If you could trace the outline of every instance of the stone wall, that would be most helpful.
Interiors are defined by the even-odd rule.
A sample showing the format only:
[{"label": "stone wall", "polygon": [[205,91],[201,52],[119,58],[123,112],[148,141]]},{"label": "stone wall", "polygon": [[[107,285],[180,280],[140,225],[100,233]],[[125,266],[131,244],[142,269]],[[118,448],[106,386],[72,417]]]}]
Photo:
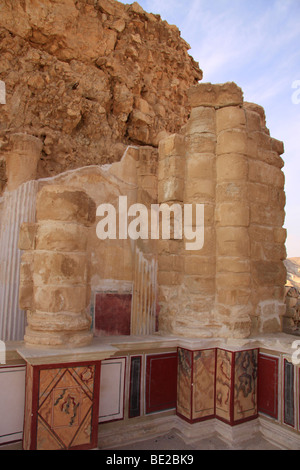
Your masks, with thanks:
[{"label": "stone wall", "polygon": [[163,331],[190,336],[205,336],[245,337],[260,332],[275,332],[281,330],[281,318],[285,311],[284,298],[284,288],[286,273],[284,265],[286,232],[283,228],[285,199],[284,188],[283,160],[280,156],[283,152],[283,144],[270,136],[262,107],[243,102],[242,90],[234,84],[215,85],[202,83],[189,89],[189,98],[192,109],[190,119],[180,135],[174,135],[161,142],[159,148],[159,164],[162,169],[165,165],[169,169],[159,177],[159,202],[204,204],[204,247],[197,251],[186,251],[182,241],[161,242],[161,254],[167,254],[165,263],[159,261],[159,275],[160,325]]}]

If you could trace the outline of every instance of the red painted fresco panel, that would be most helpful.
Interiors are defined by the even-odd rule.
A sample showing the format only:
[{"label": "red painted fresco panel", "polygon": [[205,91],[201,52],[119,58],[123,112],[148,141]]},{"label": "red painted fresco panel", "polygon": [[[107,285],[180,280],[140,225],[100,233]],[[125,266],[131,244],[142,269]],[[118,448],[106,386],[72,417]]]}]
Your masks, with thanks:
[{"label": "red painted fresco panel", "polygon": [[95,311],[95,334],[100,336],[103,335],[118,335],[130,335],[131,317],[131,306],[132,294],[101,293],[96,294]]},{"label": "red painted fresco panel", "polygon": [[260,353],[258,363],[258,411],[267,415],[275,419],[279,418],[278,417],[278,369],[279,359],[276,357],[268,356]]},{"label": "red painted fresco panel", "polygon": [[146,414],[150,413],[174,408],[176,407],[177,391],[177,353],[168,353],[164,354],[147,356],[146,371]]}]

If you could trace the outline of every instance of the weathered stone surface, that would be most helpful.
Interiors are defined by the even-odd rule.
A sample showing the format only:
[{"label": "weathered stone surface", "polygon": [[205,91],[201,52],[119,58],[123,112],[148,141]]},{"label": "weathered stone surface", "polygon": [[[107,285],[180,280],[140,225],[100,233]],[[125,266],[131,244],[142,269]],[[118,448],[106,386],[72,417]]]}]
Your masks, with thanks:
[{"label": "weathered stone surface", "polygon": [[7,189],[10,191],[17,189],[22,184],[28,181],[36,179],[38,163],[41,156],[42,144],[41,140],[25,133],[12,134],[9,138],[9,143],[7,149],[6,157]]},{"label": "weathered stone surface", "polygon": [[62,2],[52,0],[21,2],[2,2],[0,19],[1,62],[0,71],[2,80],[6,82],[6,105],[2,105],[0,121],[2,131],[12,127],[17,131],[40,136],[43,145],[37,173],[39,177],[51,176],[66,170],[87,165],[109,163],[120,159],[127,144],[158,145],[158,135],[162,132],[174,133],[179,131],[188,118],[187,89],[202,78],[202,73],[194,59],[188,55],[189,46],[181,37],[177,27],[169,25],[157,15],[148,14],[136,2],[132,7],[112,0],[92,2],[69,0]]},{"label": "weathered stone surface", "polygon": [[38,193],[36,208],[37,216],[37,220],[55,220],[69,222],[77,222],[85,225],[89,225],[95,221],[96,213],[96,206],[94,202],[84,191],[74,190],[74,188],[51,186],[53,185],[47,185]]},{"label": "weathered stone surface", "polygon": [[20,230],[19,239],[19,249],[22,250],[33,250],[35,249],[35,245],[36,229],[37,229],[36,224],[31,223],[23,223],[21,226]]},{"label": "weathered stone surface", "polygon": [[221,84],[201,83],[193,86],[188,90],[189,103],[192,107],[207,106],[211,106],[216,108],[220,108],[226,106],[231,106],[242,105],[243,101],[243,95],[242,91],[236,84],[232,82],[227,82],[229,83]]},{"label": "weathered stone surface", "polygon": [[44,250],[68,252],[85,252],[87,248],[87,228],[78,224],[66,223],[58,221],[53,222],[48,220],[43,223],[39,223],[37,230],[36,249],[39,250]]}]

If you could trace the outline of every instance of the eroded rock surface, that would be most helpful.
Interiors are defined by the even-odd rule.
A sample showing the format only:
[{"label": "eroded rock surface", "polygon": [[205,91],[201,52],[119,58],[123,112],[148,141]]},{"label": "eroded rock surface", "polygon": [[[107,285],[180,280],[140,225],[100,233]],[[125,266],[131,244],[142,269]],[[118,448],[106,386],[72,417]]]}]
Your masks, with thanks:
[{"label": "eroded rock surface", "polygon": [[[1,106],[0,127],[0,147],[3,154],[9,142],[9,134],[24,132],[40,138],[43,143],[42,156],[38,166],[37,177],[46,177],[61,173],[66,170],[94,164],[110,163],[119,159],[124,152],[125,146],[131,143],[142,145],[157,146],[160,137],[168,133],[178,132],[188,117],[186,90],[203,77],[198,65],[188,54],[189,45],[183,40],[177,27],[169,25],[157,15],[147,13],[136,3],[129,5],[110,0],[89,1],[85,0],[43,0],[38,2],[34,0],[15,1],[9,0],[0,3],[0,77],[6,86],[6,105]],[[1,188],[5,178],[1,178]]]}]

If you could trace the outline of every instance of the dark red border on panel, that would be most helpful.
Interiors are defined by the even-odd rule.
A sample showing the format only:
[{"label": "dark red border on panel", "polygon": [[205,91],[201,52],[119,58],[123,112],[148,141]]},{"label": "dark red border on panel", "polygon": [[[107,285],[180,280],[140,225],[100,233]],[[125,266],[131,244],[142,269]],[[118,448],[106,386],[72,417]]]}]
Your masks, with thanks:
[{"label": "dark red border on panel", "polygon": [[[176,409],[177,399],[177,351],[173,353],[167,353],[148,355],[146,358],[146,389],[145,393],[146,403],[146,414],[162,411],[166,411],[172,409]],[[160,387],[162,383],[158,383],[153,384],[152,380],[153,378],[151,375],[151,361],[162,359],[175,359],[176,369],[175,373],[176,377],[175,385],[173,393],[174,395],[170,401],[155,405],[151,404],[151,394],[153,386]]]},{"label": "dark red border on panel", "polygon": [[[142,370],[143,366],[143,356],[141,355],[133,355],[135,356],[130,356],[130,365],[129,384],[129,391],[128,410],[128,418],[131,419],[141,416],[141,399],[142,401],[141,392]],[[130,406],[131,390],[132,386],[131,381],[132,359],[136,358],[140,358],[140,368],[139,387],[139,414],[135,416],[130,416]]]},{"label": "dark red border on panel", "polygon": [[[294,365],[289,361],[285,358],[284,357],[283,366],[283,392],[282,396],[283,404],[283,421],[285,425],[289,426],[294,429],[295,429],[295,405],[294,401],[293,402],[294,411],[293,409],[294,414],[293,417],[294,422],[293,424],[286,422],[285,409],[285,400],[286,396],[285,393],[286,379],[285,370],[286,364],[287,362],[292,365],[293,369],[294,367]],[[293,400],[295,400],[294,399],[295,379],[295,375],[293,371]]]},{"label": "dark red border on panel", "polygon": [[[41,370],[58,369],[66,369],[74,367],[89,366],[95,365],[95,369],[93,393],[92,416],[92,421],[91,442],[87,444],[68,448],[68,450],[87,450],[95,448],[98,446],[98,424],[99,404],[100,382],[100,377],[101,361],[94,361],[90,362],[81,362],[63,363],[39,365],[28,365],[33,368],[32,400],[32,412],[30,430],[30,443],[29,450],[36,450],[37,442],[37,429],[38,421],[37,417],[39,397],[39,375]],[[25,405],[25,413],[26,411],[26,403]]]},{"label": "dark red border on panel", "polygon": [[[258,413],[262,413],[275,419],[278,419],[278,389],[279,361],[279,357],[267,355],[259,352],[258,359],[258,379],[257,383],[258,393]],[[270,402],[270,406],[268,405]]]}]

